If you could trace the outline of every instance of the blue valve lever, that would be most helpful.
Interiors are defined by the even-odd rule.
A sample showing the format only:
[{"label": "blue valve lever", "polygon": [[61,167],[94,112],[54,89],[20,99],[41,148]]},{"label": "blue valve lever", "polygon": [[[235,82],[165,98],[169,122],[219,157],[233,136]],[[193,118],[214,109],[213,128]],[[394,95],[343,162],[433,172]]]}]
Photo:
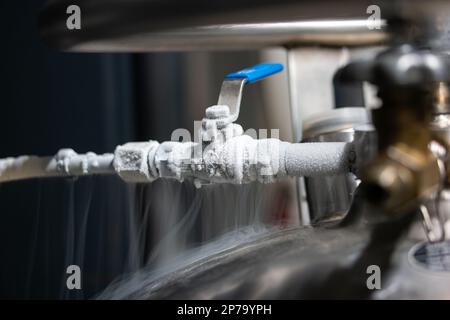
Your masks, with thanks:
[{"label": "blue valve lever", "polygon": [[227,75],[224,79],[246,79],[246,84],[249,84],[255,82],[271,75],[279,72],[283,70],[283,65],[278,63],[264,63],[255,66],[238,71]]},{"label": "blue valve lever", "polygon": [[239,115],[243,89],[244,85],[252,83],[279,72],[283,70],[283,65],[278,63],[264,63],[235,72],[227,75],[223,81],[218,101],[218,105],[227,105],[230,110],[230,116],[227,122],[230,123],[236,121]]}]

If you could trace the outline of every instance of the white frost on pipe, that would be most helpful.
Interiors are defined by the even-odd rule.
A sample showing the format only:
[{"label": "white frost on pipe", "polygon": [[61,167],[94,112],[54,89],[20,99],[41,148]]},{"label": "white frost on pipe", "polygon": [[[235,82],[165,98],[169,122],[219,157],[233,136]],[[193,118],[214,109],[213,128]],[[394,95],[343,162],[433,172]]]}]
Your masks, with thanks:
[{"label": "white frost on pipe", "polygon": [[93,174],[110,174],[115,172],[112,163],[114,158],[114,154],[108,154],[98,155],[91,152],[84,154],[78,154],[71,149],[61,149],[56,156],[52,157],[23,156],[12,158],[0,159],[0,182],[4,182],[18,180],[47,177],[77,176]]},{"label": "white frost on pipe", "polygon": [[262,139],[258,140],[246,135],[242,135],[231,138],[224,142],[216,142],[209,144],[203,151],[198,143],[165,142],[161,144],[155,141],[143,142],[132,142],[117,147],[114,154],[98,155],[94,153],[78,154],[70,149],[61,149],[55,157],[22,156],[15,158],[0,159],[0,182],[45,177],[79,176],[93,174],[118,174],[124,181],[132,183],[149,183],[160,177],[180,180],[191,179],[198,186],[207,183],[230,183],[241,184],[256,181],[269,183],[288,176],[306,176],[331,175],[350,171],[355,158],[350,144],[341,142],[331,143],[298,143],[294,144],[274,139]]},{"label": "white frost on pipe", "polygon": [[351,149],[351,145],[343,142],[329,143],[300,143],[294,144],[274,139],[254,139],[246,135],[242,135],[220,142],[210,144],[198,154],[199,143],[166,142],[159,144],[154,141],[139,143],[129,143],[116,148],[114,165],[116,171],[126,182],[150,182],[160,177],[180,180],[191,179],[198,185],[206,183],[231,183],[240,184],[255,181],[269,183],[287,176],[306,176],[331,175],[350,171],[354,161],[354,153]]},{"label": "white frost on pipe", "polygon": [[214,182],[230,182],[240,184],[255,181],[270,183],[288,176],[304,176],[331,175],[350,171],[354,155],[349,144],[341,142],[331,143],[290,143],[281,141],[277,139],[254,139],[249,136],[244,135],[233,138],[214,148],[212,152],[207,152],[204,156],[209,174],[207,180]]},{"label": "white frost on pipe", "polygon": [[325,143],[323,142],[317,142],[315,143],[288,143],[285,150],[284,161],[287,175],[292,176],[305,176],[310,177],[314,176],[333,175],[351,171],[355,161],[355,153],[350,143],[338,142]]}]

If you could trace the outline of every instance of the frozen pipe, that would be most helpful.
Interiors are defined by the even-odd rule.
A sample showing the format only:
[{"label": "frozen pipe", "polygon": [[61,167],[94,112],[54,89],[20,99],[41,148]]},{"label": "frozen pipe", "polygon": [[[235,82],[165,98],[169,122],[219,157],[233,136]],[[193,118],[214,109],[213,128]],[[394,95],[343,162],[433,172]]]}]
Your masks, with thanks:
[{"label": "frozen pipe", "polygon": [[0,159],[0,182],[4,182],[34,178],[51,177],[59,177],[76,176],[94,174],[108,174],[115,173],[112,163],[114,158],[114,154],[108,154],[98,155],[91,152],[84,154],[78,154],[74,151],[70,149],[61,149],[56,156],[52,157],[23,156],[12,158]]},{"label": "frozen pipe", "polygon": [[223,143],[212,143],[203,151],[198,143],[165,142],[161,144],[154,141],[126,144],[117,148],[115,154],[114,166],[117,173],[127,182],[149,182],[161,177],[180,180],[191,179],[198,185],[209,183],[232,183],[239,184],[257,181],[268,183],[290,176],[307,176],[332,175],[352,171],[352,167],[355,160],[352,144],[341,142],[317,143],[297,143],[293,144],[275,139],[264,139],[258,140],[246,135],[242,135],[230,139]]},{"label": "frozen pipe", "polygon": [[309,177],[323,175],[333,175],[351,171],[351,168],[355,160],[355,154],[352,147],[352,144],[339,142],[321,143],[317,142],[315,143],[287,143],[285,151],[284,159],[286,170],[286,175],[291,176],[305,176]]},{"label": "frozen pipe", "polygon": [[182,181],[186,179],[191,180],[198,186],[209,183],[230,183],[241,184],[256,181],[268,183],[290,176],[307,176],[332,175],[352,171],[355,155],[351,144],[342,142],[318,143],[289,143],[274,139],[264,139],[258,140],[246,135],[241,135],[222,142],[214,142],[202,149],[201,144],[195,143],[165,142],[161,144],[155,141],[128,143],[117,147],[114,154],[97,155],[93,153],[79,154],[70,149],[61,149],[55,157],[22,156],[15,158],[0,159],[0,182],[45,177],[63,177],[96,174],[118,174],[124,181],[132,183],[148,183],[160,178],[170,178]]}]

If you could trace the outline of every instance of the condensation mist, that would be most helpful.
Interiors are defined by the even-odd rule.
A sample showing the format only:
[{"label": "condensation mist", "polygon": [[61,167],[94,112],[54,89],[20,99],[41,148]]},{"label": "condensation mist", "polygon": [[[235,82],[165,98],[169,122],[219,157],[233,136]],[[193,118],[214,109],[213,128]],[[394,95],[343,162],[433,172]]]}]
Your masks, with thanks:
[{"label": "condensation mist", "polygon": [[134,228],[130,235],[130,249],[129,264],[134,271],[117,278],[98,298],[105,299],[118,299],[125,298],[153,283],[166,274],[244,243],[255,240],[264,235],[290,223],[288,211],[288,195],[278,186],[255,183],[247,185],[208,185],[198,189],[190,182],[179,183],[175,181],[159,180],[152,184],[134,186],[131,192],[136,196],[135,206],[129,210],[138,214],[129,217],[134,219],[130,225]]},{"label": "condensation mist", "polygon": [[[16,271],[13,277],[2,279],[3,290],[32,298],[83,299],[90,298],[125,298],[166,274],[262,236],[279,228],[297,223],[291,213],[292,203],[288,186],[284,184],[265,185],[258,183],[246,185],[230,185],[226,184],[206,185],[198,189],[191,183],[160,179],[150,184],[126,185],[116,177],[85,177],[78,179],[40,179],[0,185],[0,209],[4,217],[15,222],[8,227],[1,225],[2,239],[14,244],[2,252],[3,269]],[[67,277],[66,268],[71,265],[79,265],[82,276],[82,290],[70,290],[65,286]],[[26,194],[23,203],[17,203],[14,208],[8,206],[8,200],[19,192]]]}]

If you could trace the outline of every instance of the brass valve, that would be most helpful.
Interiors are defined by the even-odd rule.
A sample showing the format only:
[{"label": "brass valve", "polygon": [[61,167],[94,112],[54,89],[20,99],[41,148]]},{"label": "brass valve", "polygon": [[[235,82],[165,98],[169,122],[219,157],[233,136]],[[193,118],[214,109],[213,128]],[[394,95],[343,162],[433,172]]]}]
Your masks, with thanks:
[{"label": "brass valve", "polygon": [[[345,72],[349,79],[358,79],[362,81],[368,81],[376,85],[378,89],[378,96],[382,102],[382,106],[372,111],[372,117],[378,136],[378,152],[374,159],[362,168],[359,173],[362,183],[362,187],[367,200],[390,214],[405,212],[419,207],[425,199],[435,197],[442,186],[442,171],[440,165],[440,159],[430,149],[430,144],[436,140],[436,130],[432,130],[432,121],[436,103],[436,89],[440,83],[450,83],[450,62],[448,57],[428,50],[418,48],[412,45],[402,44],[393,47],[379,54],[373,61],[350,64]],[[445,150],[450,144],[442,145]]]}]

